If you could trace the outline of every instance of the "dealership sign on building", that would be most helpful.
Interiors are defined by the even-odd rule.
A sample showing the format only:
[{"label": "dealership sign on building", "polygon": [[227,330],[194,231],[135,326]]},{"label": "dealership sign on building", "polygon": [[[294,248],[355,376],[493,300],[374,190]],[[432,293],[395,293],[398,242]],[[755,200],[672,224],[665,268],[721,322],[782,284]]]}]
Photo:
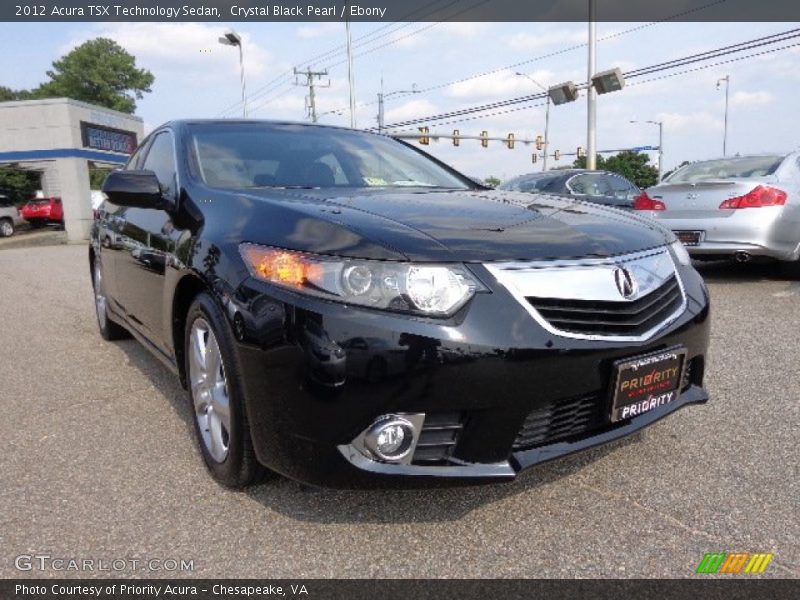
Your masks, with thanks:
[{"label": "dealership sign on building", "polygon": [[137,137],[135,132],[112,128],[82,121],[80,122],[83,146],[87,148],[126,154],[131,155],[137,147]]}]

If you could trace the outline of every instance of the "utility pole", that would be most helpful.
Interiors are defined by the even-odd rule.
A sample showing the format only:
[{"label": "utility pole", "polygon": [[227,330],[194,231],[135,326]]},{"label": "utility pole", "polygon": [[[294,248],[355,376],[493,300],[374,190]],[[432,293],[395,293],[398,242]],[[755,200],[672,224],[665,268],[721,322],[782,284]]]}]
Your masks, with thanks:
[{"label": "utility pole", "polygon": [[595,0],[589,0],[589,26],[587,82],[589,80],[589,86],[587,90],[587,147],[586,166],[588,170],[596,170],[596,92],[592,83],[592,79],[595,74],[596,66],[596,7]]},{"label": "utility pole", "polygon": [[416,87],[416,83],[412,84],[411,90],[400,90],[384,93],[383,80],[383,76],[381,76],[381,85],[380,92],[377,94],[378,98],[378,113],[377,117],[379,133],[383,133],[385,127],[384,110],[384,103],[385,99],[398,94],[414,94],[419,93]]},{"label": "utility pole", "polygon": [[530,76],[520,72],[516,72],[515,74],[526,78],[532,82],[546,93],[547,93],[545,122],[544,141],[544,151],[542,165],[542,171],[547,171],[547,164],[549,144],[549,133],[550,111],[551,100],[548,89]]},{"label": "utility pole", "polygon": [[724,125],[723,150],[723,156],[727,156],[727,146],[728,124],[729,98],[729,93],[730,75],[726,75],[726,76],[718,80],[716,86],[719,90],[721,82],[725,81],[725,102]]},{"label": "utility pole", "polygon": [[[312,71],[309,65],[306,71],[299,71],[295,66],[294,71],[295,76],[300,75],[306,75],[306,83],[301,83],[295,82],[295,85],[303,85],[309,87],[308,115],[313,123],[317,122],[316,104],[315,101],[315,83],[314,78],[320,79],[321,77],[329,75],[328,74],[327,70],[319,71]],[[327,85],[321,87],[329,87],[330,83]]]}]

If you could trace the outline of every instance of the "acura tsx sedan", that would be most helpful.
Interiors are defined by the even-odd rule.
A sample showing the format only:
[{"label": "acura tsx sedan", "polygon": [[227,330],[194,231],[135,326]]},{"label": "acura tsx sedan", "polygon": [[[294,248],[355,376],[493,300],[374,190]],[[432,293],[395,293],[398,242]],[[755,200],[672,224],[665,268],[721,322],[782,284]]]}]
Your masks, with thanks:
[{"label": "acura tsx sedan", "polygon": [[652,220],[571,198],[489,190],[410,145],[382,135],[334,127],[259,121],[176,121],[154,130],[122,170],[111,173],[103,186],[106,197],[93,228],[89,257],[99,331],[107,341],[131,334],[175,373],[187,390],[200,451],[211,474],[224,485],[240,488],[274,472],[314,485],[349,487],[482,483],[512,480],[526,467],[628,435],[688,405],[707,402],[703,381],[709,329],[709,300],[704,284],[675,235]]}]

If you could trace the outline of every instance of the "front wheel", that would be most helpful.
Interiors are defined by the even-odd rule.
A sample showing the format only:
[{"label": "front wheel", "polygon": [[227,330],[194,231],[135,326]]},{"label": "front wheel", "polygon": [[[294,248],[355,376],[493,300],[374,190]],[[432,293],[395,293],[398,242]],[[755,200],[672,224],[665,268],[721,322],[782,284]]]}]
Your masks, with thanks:
[{"label": "front wheel", "polygon": [[11,237],[14,233],[14,227],[13,222],[9,219],[2,219],[0,222],[0,237]]},{"label": "front wheel", "polygon": [[228,324],[220,310],[208,294],[202,293],[193,302],[187,315],[184,342],[187,379],[194,417],[195,432],[206,465],[212,475],[219,483],[232,488],[242,488],[256,482],[264,476],[266,471],[258,462],[255,456],[246,415],[240,372],[235,359],[232,334]]},{"label": "front wheel", "polygon": [[92,274],[95,305],[97,322],[100,333],[103,338],[108,341],[112,341],[122,339],[129,337],[127,330],[110,319],[108,315],[107,300],[101,260],[98,256],[94,261],[92,267]]}]

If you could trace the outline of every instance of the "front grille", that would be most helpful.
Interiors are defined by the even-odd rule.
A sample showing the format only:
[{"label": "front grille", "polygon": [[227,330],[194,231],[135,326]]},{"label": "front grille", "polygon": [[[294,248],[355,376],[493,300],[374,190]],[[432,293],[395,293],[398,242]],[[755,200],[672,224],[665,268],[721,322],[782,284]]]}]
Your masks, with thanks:
[{"label": "front grille", "polygon": [[462,414],[458,412],[448,412],[446,413],[427,413],[422,428],[413,456],[412,464],[430,465],[447,463],[452,454],[463,426]]},{"label": "front grille", "polygon": [[513,444],[513,451],[525,450],[573,437],[581,436],[605,424],[605,404],[602,399],[603,395],[593,395],[576,399],[553,402],[531,412],[526,418]]},{"label": "front grille", "polygon": [[676,312],[683,302],[682,294],[677,278],[673,274],[662,285],[639,299],[629,302],[575,300],[529,297],[528,301],[547,322],[554,328],[561,331],[580,334],[612,336],[640,336],[668,320]]}]

